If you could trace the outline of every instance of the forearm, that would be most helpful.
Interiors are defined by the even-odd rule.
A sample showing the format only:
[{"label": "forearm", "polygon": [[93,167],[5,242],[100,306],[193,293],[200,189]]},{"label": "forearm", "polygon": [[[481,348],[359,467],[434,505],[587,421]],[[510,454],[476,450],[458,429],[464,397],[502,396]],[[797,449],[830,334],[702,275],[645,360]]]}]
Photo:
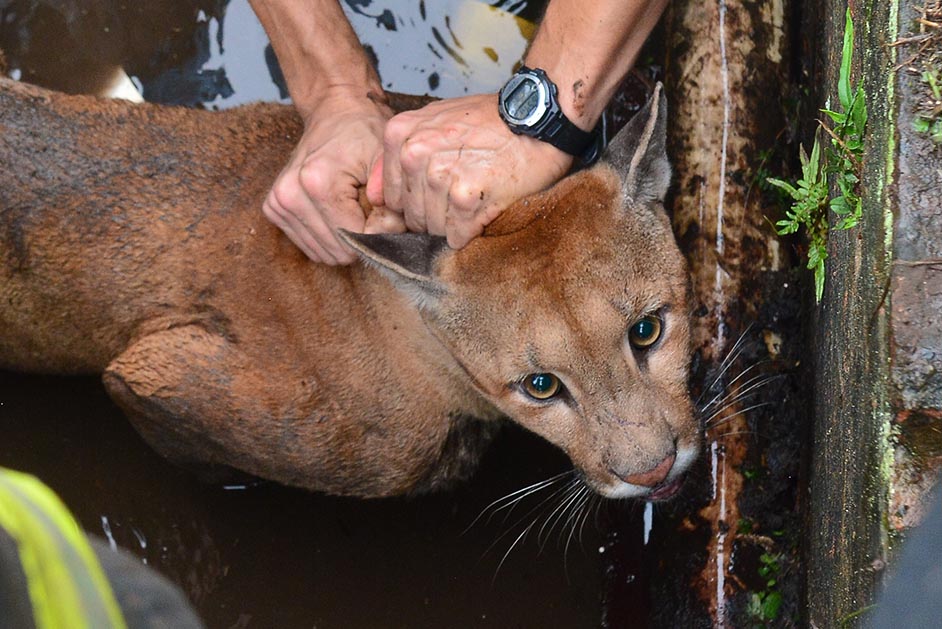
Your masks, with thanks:
[{"label": "forearm", "polygon": [[636,59],[643,44],[654,27],[669,0],[550,0],[539,29],[526,55],[526,65],[532,68],[542,68],[557,85],[560,105],[567,117],[586,131],[594,126]]},{"label": "forearm", "polygon": [[249,0],[270,39],[288,86],[293,102],[305,121],[326,92],[332,90],[351,90],[351,94],[379,100],[384,98],[380,81],[358,39],[337,0]]}]

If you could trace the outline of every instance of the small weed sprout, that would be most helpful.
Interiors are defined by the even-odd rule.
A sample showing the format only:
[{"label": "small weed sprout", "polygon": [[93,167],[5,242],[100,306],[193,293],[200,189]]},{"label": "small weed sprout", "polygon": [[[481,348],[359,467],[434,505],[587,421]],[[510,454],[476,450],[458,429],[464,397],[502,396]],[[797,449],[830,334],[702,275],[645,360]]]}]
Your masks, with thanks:
[{"label": "small weed sprout", "polygon": [[915,21],[919,26],[919,32],[900,38],[890,46],[915,46],[915,50],[910,57],[899,66],[918,79],[920,87],[912,123],[913,129],[918,133],[927,135],[938,146],[942,146],[942,1],[934,0],[914,9],[922,15]]},{"label": "small weed sprout", "polygon": [[765,588],[761,591],[751,593],[747,606],[747,613],[753,621],[759,621],[764,627],[778,619],[783,601],[782,595],[776,588],[778,575],[781,571],[780,561],[782,555],[763,553],[760,557],[760,565],[758,569],[759,576],[765,580]]},{"label": "small weed sprout", "polygon": [[[822,299],[825,276],[826,247],[829,230],[828,207],[839,219],[832,229],[844,230],[856,227],[862,215],[862,202],[857,190],[860,181],[858,175],[862,162],[867,113],[862,87],[853,88],[850,78],[854,44],[854,29],[849,8],[846,14],[841,63],[838,84],[839,111],[821,110],[833,121],[833,130],[819,119],[819,130],[815,135],[810,156],[800,146],[801,177],[793,184],[777,178],[768,178],[769,183],[783,190],[792,199],[792,206],[786,212],[786,218],[776,222],[776,231],[781,235],[794,233],[804,226],[809,241],[807,268],[814,271],[816,303]],[[824,151],[823,160],[820,138],[821,129],[829,136],[830,144]],[[828,179],[832,177],[840,194],[830,197]]]}]

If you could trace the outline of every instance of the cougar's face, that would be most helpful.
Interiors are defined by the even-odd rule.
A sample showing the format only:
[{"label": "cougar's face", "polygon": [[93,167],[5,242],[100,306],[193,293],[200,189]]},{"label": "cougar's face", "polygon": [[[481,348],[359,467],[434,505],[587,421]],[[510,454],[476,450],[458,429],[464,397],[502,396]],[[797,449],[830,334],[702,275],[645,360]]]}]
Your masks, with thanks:
[{"label": "cougar's face", "polygon": [[601,169],[576,176],[533,204],[541,204],[522,224],[482,238],[442,261],[441,276],[449,287],[435,318],[453,352],[483,395],[513,420],[565,450],[592,489],[607,497],[667,498],[678,489],[684,473],[699,451],[699,428],[686,386],[691,352],[686,269],[661,206],[624,209],[616,178]]}]

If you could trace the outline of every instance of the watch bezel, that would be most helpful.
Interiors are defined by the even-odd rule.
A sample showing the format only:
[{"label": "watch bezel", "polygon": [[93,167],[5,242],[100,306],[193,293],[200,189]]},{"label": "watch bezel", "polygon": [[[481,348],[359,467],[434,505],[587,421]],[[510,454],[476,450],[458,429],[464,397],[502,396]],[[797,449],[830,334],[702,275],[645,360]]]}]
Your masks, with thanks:
[{"label": "watch bezel", "polygon": [[[548,84],[541,76],[532,70],[528,70],[514,75],[503,87],[500,92],[500,112],[508,123],[527,129],[531,129],[537,126],[551,108],[551,102]],[[538,97],[537,105],[530,114],[522,118],[511,115],[506,106],[506,100],[525,82],[530,82],[536,85]]]}]

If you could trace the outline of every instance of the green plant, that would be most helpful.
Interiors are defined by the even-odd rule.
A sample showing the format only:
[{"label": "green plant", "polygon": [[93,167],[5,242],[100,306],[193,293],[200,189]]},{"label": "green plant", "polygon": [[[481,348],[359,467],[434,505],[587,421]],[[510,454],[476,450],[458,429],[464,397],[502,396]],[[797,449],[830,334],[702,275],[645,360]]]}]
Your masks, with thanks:
[{"label": "green plant", "polygon": [[[942,118],[937,110],[942,109],[941,104],[931,111],[918,113],[913,121],[913,128],[920,133],[928,134],[935,143],[942,144]],[[933,68],[922,71],[920,80],[928,86],[935,103],[942,103],[942,71]]]},{"label": "green plant", "polygon": [[781,569],[780,563],[781,555],[764,553],[759,557],[760,565],[758,569],[758,575],[766,581],[766,586],[762,591],[751,593],[747,606],[747,612],[751,618],[764,624],[771,623],[778,618],[783,599],[781,593],[776,589],[777,581],[777,576]]},{"label": "green plant", "polygon": [[[862,86],[853,87],[850,79],[854,45],[854,28],[849,8],[846,15],[841,64],[838,82],[838,95],[840,110],[822,109],[834,124],[833,130],[819,119],[819,128],[829,136],[830,142],[822,157],[820,134],[816,131],[810,157],[801,146],[799,152],[802,174],[794,185],[781,179],[768,178],[769,183],[783,190],[792,199],[792,206],[786,212],[786,218],[776,222],[777,232],[782,235],[794,233],[803,227],[807,233],[809,242],[807,267],[814,271],[816,301],[820,302],[823,292],[825,273],[826,247],[829,230],[828,207],[839,219],[832,229],[849,229],[857,225],[862,215],[862,202],[857,190],[863,153],[867,111]],[[836,195],[830,196],[829,181],[833,181],[838,191]]]}]

